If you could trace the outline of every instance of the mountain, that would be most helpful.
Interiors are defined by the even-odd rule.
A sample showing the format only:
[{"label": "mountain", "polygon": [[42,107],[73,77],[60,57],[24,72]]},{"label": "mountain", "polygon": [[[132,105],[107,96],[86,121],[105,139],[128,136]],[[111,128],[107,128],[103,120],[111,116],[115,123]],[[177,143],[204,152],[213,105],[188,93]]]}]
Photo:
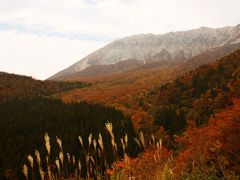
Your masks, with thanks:
[{"label": "mountain", "polygon": [[[171,82],[185,73],[205,64],[212,63],[221,58],[231,53],[240,48],[240,42],[235,44],[230,44],[225,46],[207,50],[181,63],[175,64],[169,62],[168,64],[164,62],[147,63],[135,69],[132,69],[124,72],[108,75],[96,75],[93,77],[79,77],[77,73],[77,77],[71,77],[71,80],[79,81],[80,80],[91,82],[91,86],[85,87],[85,88],[69,90],[56,95],[56,97],[61,99],[66,102],[72,102],[85,101],[103,104],[106,105],[113,106],[131,116],[134,126],[138,129],[145,128],[151,122],[151,118],[144,112],[148,103],[143,103],[145,98],[144,96],[150,91],[156,87],[161,85],[162,83]],[[113,67],[117,65],[106,65]],[[141,104],[145,104],[142,107]]]},{"label": "mountain", "polygon": [[[214,28],[200,27],[202,28],[187,31],[173,32],[158,35],[150,34],[146,34],[136,35],[117,40],[96,51],[64,70],[56,74],[49,78],[55,80],[65,80],[73,77],[82,76],[88,76],[95,75],[91,73],[103,69],[112,69],[107,67],[109,65],[114,65],[118,64],[122,68],[117,68],[117,72],[119,72],[130,69],[139,64],[151,63],[153,61],[169,61],[173,62],[176,61],[181,62],[193,57],[206,50],[213,48],[220,47],[236,43],[240,43],[240,24],[233,27]],[[111,73],[116,71],[111,70]]]}]

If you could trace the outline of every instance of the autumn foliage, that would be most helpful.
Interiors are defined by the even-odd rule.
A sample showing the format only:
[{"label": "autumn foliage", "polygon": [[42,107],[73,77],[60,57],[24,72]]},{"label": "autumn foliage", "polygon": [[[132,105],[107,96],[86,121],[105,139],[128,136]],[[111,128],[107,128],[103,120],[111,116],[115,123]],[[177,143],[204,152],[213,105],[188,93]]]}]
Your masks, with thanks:
[{"label": "autumn foliage", "polygon": [[231,179],[234,174],[240,174],[240,143],[239,139],[240,135],[240,99],[234,99],[234,106],[228,107],[222,112],[211,118],[208,125],[206,125],[200,128],[196,128],[194,124],[190,124],[184,135],[176,138],[179,143],[183,148],[181,152],[177,158],[174,166],[174,170],[176,174],[187,173],[202,173],[208,176],[214,175],[218,177],[223,177],[227,179]]}]

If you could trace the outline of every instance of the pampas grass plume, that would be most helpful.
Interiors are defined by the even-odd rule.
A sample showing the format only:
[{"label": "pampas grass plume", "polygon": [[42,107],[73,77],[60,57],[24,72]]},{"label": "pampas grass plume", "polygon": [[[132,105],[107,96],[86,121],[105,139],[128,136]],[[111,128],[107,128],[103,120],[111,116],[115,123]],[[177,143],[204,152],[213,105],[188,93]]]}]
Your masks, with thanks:
[{"label": "pampas grass plume", "polygon": [[60,175],[60,164],[59,159],[56,159],[55,162],[57,168]]},{"label": "pampas grass plume", "polygon": [[93,143],[94,148],[96,151],[97,143],[97,142],[94,138]]},{"label": "pampas grass plume", "polygon": [[128,143],[128,135],[126,134],[124,138],[125,142],[126,147]]},{"label": "pampas grass plume", "polygon": [[91,133],[88,138],[89,146],[89,148],[92,142],[92,137],[93,137]]},{"label": "pampas grass plume", "polygon": [[160,139],[160,150],[162,150],[162,139]]},{"label": "pampas grass plume", "polygon": [[80,174],[81,172],[81,167],[82,169],[81,165],[81,161],[79,159],[78,163],[78,167]]},{"label": "pampas grass plume", "polygon": [[72,160],[74,167],[76,163],[76,159],[74,155],[72,155]]},{"label": "pampas grass plume", "polygon": [[35,150],[35,154],[38,166],[41,167],[41,159],[40,154],[38,150]]},{"label": "pampas grass plume", "polygon": [[25,179],[28,179],[28,168],[26,164],[24,164],[23,167],[22,171],[23,175],[27,178]]},{"label": "pampas grass plume", "polygon": [[50,143],[50,138],[48,134],[49,133],[45,133],[44,140],[45,138],[45,144],[48,155],[50,155],[51,148]]},{"label": "pampas grass plume", "polygon": [[29,162],[32,169],[33,169],[33,165],[34,161],[32,156],[30,155],[28,155],[27,158]]},{"label": "pampas grass plume", "polygon": [[41,179],[42,180],[44,180],[45,173],[40,166],[39,171],[39,172]]},{"label": "pampas grass plume", "polygon": [[145,149],[145,142],[144,137],[142,132],[140,130],[139,135],[139,139],[144,149]]},{"label": "pampas grass plume", "polygon": [[81,136],[77,137],[79,138],[79,141],[83,148],[83,140]]},{"label": "pampas grass plume", "polygon": [[63,149],[62,148],[62,140],[60,139],[56,136],[57,143],[59,146],[62,152]]},{"label": "pampas grass plume", "polygon": [[99,145],[103,151],[103,149],[104,148],[102,136],[100,132],[99,135],[98,141]]},{"label": "pampas grass plume", "polygon": [[109,132],[112,137],[113,134],[113,128],[112,123],[108,122],[106,123],[105,124],[106,128]]},{"label": "pampas grass plume", "polygon": [[64,155],[62,151],[60,151],[59,154],[59,159],[61,163],[61,165],[63,165],[64,159]]},{"label": "pampas grass plume", "polygon": [[71,157],[69,153],[65,153],[67,154],[67,157],[70,164],[71,158]]}]

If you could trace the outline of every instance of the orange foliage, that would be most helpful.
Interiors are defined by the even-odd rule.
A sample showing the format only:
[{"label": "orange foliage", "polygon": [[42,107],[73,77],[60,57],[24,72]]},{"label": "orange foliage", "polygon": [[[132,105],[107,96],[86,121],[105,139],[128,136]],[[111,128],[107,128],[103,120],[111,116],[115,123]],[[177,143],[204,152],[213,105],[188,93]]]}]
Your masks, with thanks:
[{"label": "orange foliage", "polygon": [[147,115],[142,106],[144,106],[146,102],[139,103],[144,99],[144,95],[155,86],[159,85],[164,82],[172,80],[178,75],[171,69],[164,67],[151,68],[153,69],[138,70],[131,72],[127,72],[120,74],[113,75],[104,77],[97,77],[86,80],[92,84],[92,85],[88,87],[80,89],[77,89],[55,95],[61,99],[65,102],[73,102],[85,100],[85,101],[98,103],[114,107],[122,111],[128,115],[132,116],[133,122],[136,129],[139,129],[143,127],[142,120],[146,120],[149,124],[151,121],[151,116]]},{"label": "orange foliage", "polygon": [[184,134],[184,135],[176,138],[179,143],[184,145],[184,149],[182,151],[178,156],[175,163],[174,169],[177,174],[183,171],[186,172],[193,172],[197,166],[199,168],[204,172],[209,165],[214,165],[217,170],[226,178],[228,172],[240,173],[240,143],[239,139],[240,135],[240,99],[234,99],[234,107],[228,107],[224,112],[217,114],[215,118],[213,117],[210,119],[209,124],[200,128],[196,128],[192,123],[188,128]]},{"label": "orange foliage", "polygon": [[148,146],[144,153],[140,154],[137,158],[127,158],[123,161],[116,162],[114,165],[114,170],[115,171],[111,170],[107,172],[111,175],[115,172],[117,171],[121,171],[121,173],[126,175],[130,177],[133,177],[141,179],[147,179],[151,176],[152,177],[158,174],[161,169],[163,168],[170,156],[171,152],[166,149],[167,148],[162,148],[161,150],[157,150],[156,146]]}]

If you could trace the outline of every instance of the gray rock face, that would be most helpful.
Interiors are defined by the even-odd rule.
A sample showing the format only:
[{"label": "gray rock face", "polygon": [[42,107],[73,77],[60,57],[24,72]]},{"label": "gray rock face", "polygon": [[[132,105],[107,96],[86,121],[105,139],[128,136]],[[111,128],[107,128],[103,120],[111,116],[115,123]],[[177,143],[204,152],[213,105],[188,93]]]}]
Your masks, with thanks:
[{"label": "gray rock face", "polygon": [[188,31],[176,32],[172,32],[164,34],[157,35],[151,34],[143,34],[131,36],[121,39],[115,41],[96,51],[64,70],[49,78],[55,80],[60,79],[60,76],[62,80],[65,76],[79,72],[93,65],[104,65],[115,64],[119,62],[131,59],[143,61],[148,59],[161,60],[186,59],[190,58],[208,49],[216,47],[220,47],[229,44],[240,43],[240,24],[234,27],[213,28],[201,27],[201,28]]}]

